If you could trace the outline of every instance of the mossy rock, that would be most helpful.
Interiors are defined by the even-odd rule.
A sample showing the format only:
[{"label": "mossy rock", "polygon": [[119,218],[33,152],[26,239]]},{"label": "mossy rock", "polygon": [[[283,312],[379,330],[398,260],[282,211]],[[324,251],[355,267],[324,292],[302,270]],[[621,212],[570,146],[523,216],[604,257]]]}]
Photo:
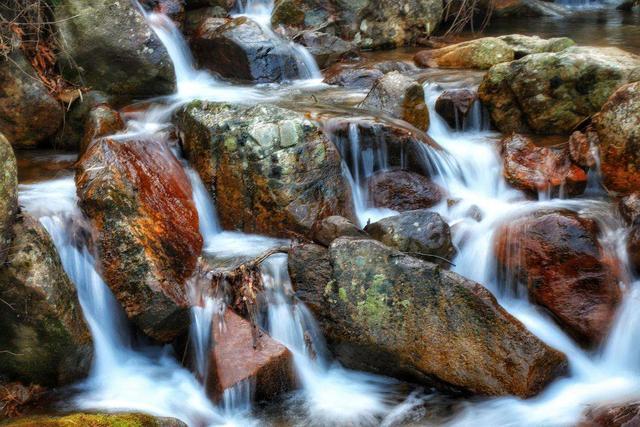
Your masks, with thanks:
[{"label": "mossy rock", "polygon": [[114,414],[99,414],[79,413],[77,414],[54,416],[39,416],[23,418],[2,422],[0,425],[15,427],[119,427],[186,427],[186,424],[178,420],[170,418],[164,418],[143,414],[134,413]]}]

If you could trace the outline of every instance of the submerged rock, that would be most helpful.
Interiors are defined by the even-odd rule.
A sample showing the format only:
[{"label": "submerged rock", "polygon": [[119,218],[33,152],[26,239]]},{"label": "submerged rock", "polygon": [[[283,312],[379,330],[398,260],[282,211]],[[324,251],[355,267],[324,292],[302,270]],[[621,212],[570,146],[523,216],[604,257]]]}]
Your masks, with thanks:
[{"label": "submerged rock", "polygon": [[42,225],[31,217],[23,215],[13,228],[14,239],[9,247],[6,262],[0,269],[0,297],[4,306],[0,313],[0,349],[0,375],[12,380],[49,386],[66,385],[78,380],[88,373],[92,357],[92,345],[90,333],[85,323],[75,289],[63,269],[60,259],[51,239]]},{"label": "submerged rock", "polygon": [[414,60],[417,65],[423,67],[459,68],[488,69],[494,65],[505,62],[513,61],[514,57],[514,51],[506,42],[494,37],[486,37],[452,45],[439,49],[422,51],[415,55]]},{"label": "submerged rock", "polygon": [[339,238],[333,242],[326,255],[314,254],[313,259],[326,260],[322,274],[318,273],[319,268],[307,269],[305,264],[295,261],[308,246],[292,251],[290,267],[298,295],[305,301],[309,300],[336,356],[347,367],[366,370],[429,384],[438,381],[477,393],[493,395],[515,395],[525,397],[535,395],[547,384],[566,370],[566,358],[560,353],[548,347],[498,305],[494,297],[483,287],[436,265],[401,253],[373,240],[358,240]]},{"label": "submerged rock", "polygon": [[423,259],[442,266],[448,268],[456,252],[451,240],[451,234],[449,226],[439,214],[425,210],[414,210],[380,220],[367,226],[365,230],[371,237],[390,247],[395,248],[414,257]]},{"label": "submerged rock", "polygon": [[605,338],[615,317],[616,310],[621,299],[621,293],[615,271],[597,238],[598,230],[595,221],[581,217],[570,211],[542,212],[508,222],[496,232],[495,248],[499,273],[508,286],[524,286],[532,301],[549,310],[560,325],[581,342],[590,345],[597,345]]},{"label": "submerged rock", "polygon": [[183,147],[188,158],[215,196],[218,213],[223,228],[273,236],[286,236],[292,233],[310,236],[316,225],[324,218],[334,215],[352,217],[349,186],[342,173],[340,156],[334,145],[317,126],[301,113],[272,105],[245,106],[225,104],[202,104],[197,102],[188,106],[177,115],[176,124],[184,135]]},{"label": "submerged rock", "polygon": [[444,190],[425,176],[403,170],[394,170],[396,171],[381,172],[377,173],[370,178],[368,183],[369,195],[375,207],[382,207],[401,212],[432,207],[440,202],[444,195]]},{"label": "submerged rock", "polygon": [[358,107],[374,111],[379,111],[387,114],[393,117],[402,119],[421,130],[426,131],[429,126],[429,112],[425,102],[424,87],[416,81],[395,71],[387,74],[377,80],[369,93]]},{"label": "submerged rock", "polygon": [[529,55],[519,60],[494,66],[487,73],[479,89],[479,98],[489,109],[493,123],[502,133],[517,132],[526,133],[531,131],[542,134],[569,133],[589,116],[599,111],[613,92],[619,87],[627,83],[640,80],[640,57],[615,48],[576,47],[574,46],[557,53],[544,53]]},{"label": "submerged rock", "polygon": [[435,110],[448,124],[451,128],[456,129],[462,128],[464,122],[473,105],[477,100],[477,93],[469,89],[455,89],[451,90],[445,90],[438,98],[435,105]]},{"label": "submerged rock", "polygon": [[76,179],[81,208],[92,221],[97,232],[97,248],[104,278],[130,319],[145,333],[158,341],[167,342],[184,332],[188,325],[189,318],[185,284],[194,270],[202,245],[197,212],[192,197],[192,188],[183,168],[165,143],[153,141],[100,139],[90,146],[78,163]]},{"label": "submerged rock", "polygon": [[587,175],[584,170],[571,162],[568,148],[554,149],[536,146],[528,137],[518,134],[514,134],[501,140],[501,148],[504,164],[503,174],[507,182],[516,188],[535,195],[546,193],[551,195],[566,194],[573,196],[583,193],[587,183]]},{"label": "submerged rock", "polygon": [[16,159],[11,145],[1,132],[0,135],[0,235],[0,266],[4,262],[12,237],[12,227],[15,220],[18,209],[18,190],[17,167]]},{"label": "submerged rock", "polygon": [[229,309],[224,313],[224,321],[219,325],[213,324],[213,345],[210,353],[209,370],[207,381],[207,391],[217,399],[221,398],[224,391],[240,385],[244,381],[250,381],[256,400],[270,400],[293,389],[295,385],[295,380],[293,364],[293,356],[285,346],[274,340],[263,331],[255,327]]},{"label": "submerged rock", "polygon": [[54,99],[41,81],[33,68],[21,52],[15,51],[6,59],[0,60],[0,132],[6,136],[13,146],[21,148],[33,148],[53,137],[60,127],[63,121],[64,113],[60,104]]},{"label": "submerged rock", "polygon": [[21,418],[9,422],[6,426],[17,427],[60,427],[79,426],[104,427],[187,427],[186,424],[176,419],[170,418],[157,417],[150,415],[134,413],[75,413],[70,415],[65,415],[37,416]]},{"label": "submerged rock", "polygon": [[175,86],[175,76],[171,60],[163,44],[146,22],[140,11],[129,1],[99,0],[60,0],[55,7],[55,16],[58,41],[61,48],[60,64],[65,77],[83,86],[119,96],[123,100],[148,97],[173,93]]}]

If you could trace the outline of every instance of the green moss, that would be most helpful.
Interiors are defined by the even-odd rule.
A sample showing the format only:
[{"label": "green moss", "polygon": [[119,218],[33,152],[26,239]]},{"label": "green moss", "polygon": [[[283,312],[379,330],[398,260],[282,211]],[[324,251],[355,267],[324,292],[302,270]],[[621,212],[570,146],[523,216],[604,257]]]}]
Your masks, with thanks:
[{"label": "green moss", "polygon": [[30,417],[15,420],[2,425],[21,427],[65,427],[69,426],[98,427],[159,427],[182,426],[183,424],[176,420],[163,419],[143,414],[73,414],[65,416],[46,416]]},{"label": "green moss", "polygon": [[339,298],[342,302],[347,303],[348,301],[347,293],[345,289],[341,287],[342,288],[339,288],[338,294]]}]

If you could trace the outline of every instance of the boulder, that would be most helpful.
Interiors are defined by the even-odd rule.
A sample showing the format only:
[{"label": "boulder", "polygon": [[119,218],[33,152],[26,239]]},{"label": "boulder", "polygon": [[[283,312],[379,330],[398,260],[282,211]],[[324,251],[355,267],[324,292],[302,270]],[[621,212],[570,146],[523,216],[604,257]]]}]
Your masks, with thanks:
[{"label": "boulder", "polygon": [[516,133],[501,140],[501,152],[504,164],[503,175],[508,183],[518,189],[536,195],[540,194],[557,195],[568,195],[575,196],[583,193],[587,183],[587,175],[584,170],[571,162],[568,148],[558,149],[537,146],[527,137]]},{"label": "boulder", "polygon": [[0,132],[0,171],[0,210],[0,266],[4,262],[12,237],[12,228],[18,209],[18,190],[17,167],[16,159],[11,145],[7,139]]},{"label": "boulder", "polygon": [[630,225],[634,224],[639,217],[640,219],[640,193],[633,193],[621,199],[620,199],[618,207],[621,215],[626,222]]},{"label": "boulder", "polygon": [[55,10],[56,32],[61,50],[59,63],[66,78],[83,86],[115,95],[124,100],[143,98],[173,93],[175,87],[175,77],[172,63],[167,51],[160,40],[146,22],[144,17],[132,2],[109,0],[62,0],[56,3]]},{"label": "boulder", "polygon": [[387,74],[377,80],[369,93],[358,107],[373,111],[379,111],[396,118],[402,119],[419,129],[426,131],[429,126],[429,112],[425,102],[424,87],[416,81],[395,71]]},{"label": "boulder", "polygon": [[562,327],[582,343],[595,346],[606,337],[615,316],[616,310],[621,299],[621,291],[615,273],[616,267],[610,264],[610,260],[598,241],[598,228],[595,221],[581,217],[577,214],[569,211],[540,211],[528,216],[509,221],[496,232],[495,247],[499,275],[507,286],[523,286],[532,301],[548,310]]},{"label": "boulder", "polygon": [[[594,116],[593,125],[598,135],[600,158],[600,167],[605,187],[609,190],[624,195],[637,191],[640,186],[640,82],[620,87],[606,102],[599,113]],[[640,67],[636,78],[640,80]]]},{"label": "boulder", "polygon": [[85,128],[83,137],[80,143],[80,154],[84,153],[87,149],[96,139],[108,136],[113,135],[125,128],[124,122],[118,111],[105,104],[101,104],[90,110],[85,123]]},{"label": "boulder", "polygon": [[572,162],[585,170],[588,170],[597,166],[596,159],[593,152],[599,143],[597,133],[591,130],[587,130],[586,132],[576,131],[570,136],[568,144],[570,158]]},{"label": "boulder", "polygon": [[555,53],[544,53],[528,55],[519,60],[493,66],[485,76],[479,88],[479,98],[489,109],[493,123],[503,133],[517,132],[524,133],[532,132],[542,134],[564,134],[570,132],[588,117],[599,111],[613,92],[619,87],[627,83],[640,80],[640,57],[615,48],[574,47]]},{"label": "boulder", "polygon": [[640,425],[640,403],[636,402],[621,405],[599,406],[592,407],[587,410],[582,419],[577,425],[577,427],[632,427]]},{"label": "boulder", "polygon": [[55,100],[41,81],[32,66],[20,51],[15,51],[6,59],[0,60],[0,133],[4,134],[15,148],[32,148],[45,143],[56,134],[63,121],[64,113],[60,104]]},{"label": "boulder", "polygon": [[15,237],[8,249],[6,262],[0,269],[0,296],[3,306],[0,312],[0,349],[0,375],[12,381],[20,381],[26,384],[34,383],[49,387],[69,384],[80,379],[88,373],[92,357],[92,344],[90,332],[85,322],[75,288],[65,273],[57,252],[47,232],[39,222],[24,214],[13,228]]},{"label": "boulder", "polygon": [[305,31],[297,41],[302,45],[306,47],[309,52],[315,58],[316,62],[322,70],[341,60],[351,58],[357,56],[357,47],[352,43],[344,40],[334,35],[316,31]]},{"label": "boulder", "polygon": [[75,413],[68,415],[44,415],[21,418],[8,422],[6,425],[12,427],[60,427],[79,426],[102,427],[117,427],[121,426],[134,427],[186,427],[186,424],[176,419],[157,417],[145,414],[131,413]]},{"label": "boulder", "polygon": [[194,55],[199,66],[217,73],[226,78],[255,83],[265,83],[280,82],[298,78],[305,70],[300,68],[293,49],[290,43],[277,37],[274,33],[269,33],[257,23],[246,17],[238,17],[220,26],[218,20],[207,19],[196,32],[191,43]]},{"label": "boulder", "polygon": [[425,210],[415,210],[402,213],[396,216],[389,217],[368,225],[365,230],[371,237],[390,247],[397,249],[414,257],[435,263],[447,268],[451,265],[450,261],[454,258],[456,251],[451,240],[451,232],[449,226],[439,214]]},{"label": "boulder", "polygon": [[428,178],[422,175],[403,170],[394,170],[396,171],[382,172],[377,173],[370,178],[368,183],[369,195],[375,207],[382,207],[402,212],[419,209],[429,208],[439,203],[446,192]]},{"label": "boulder", "polygon": [[[566,370],[567,362],[565,356],[547,346],[498,305],[494,297],[482,286],[436,265],[401,253],[374,240],[338,238],[326,252],[325,276],[330,275],[331,281],[320,280],[317,268],[307,269],[304,263],[292,262],[289,269],[296,269],[292,277],[299,296],[323,302],[315,307],[318,320],[337,358],[347,367],[376,372],[430,385],[443,383],[476,393],[492,395],[513,395],[528,397],[536,394],[551,381]],[[298,253],[293,251],[289,257],[295,257]]]},{"label": "boulder", "polygon": [[435,110],[448,124],[452,129],[461,129],[468,114],[471,110],[473,105],[477,100],[477,93],[469,89],[454,89],[450,90],[445,90],[438,98],[435,104]]},{"label": "boulder", "polygon": [[329,246],[333,240],[339,237],[347,236],[356,237],[365,237],[367,234],[348,219],[340,216],[331,216],[323,219],[319,224],[313,235],[313,240],[325,246]]},{"label": "boulder", "polygon": [[575,45],[575,42],[569,38],[563,37],[544,39],[537,36],[527,36],[519,34],[511,34],[497,37],[514,50],[514,58],[518,59],[531,54],[549,52],[559,52]]},{"label": "boulder", "polygon": [[206,104],[194,102],[183,109],[176,118],[176,124],[184,136],[183,146],[190,163],[216,197],[216,205],[222,228],[275,236],[287,236],[292,233],[310,236],[312,231],[323,218],[334,215],[353,217],[348,183],[343,175],[340,156],[334,145],[317,126],[302,113],[268,104],[251,106],[223,104]]},{"label": "boulder", "polygon": [[[329,253],[326,247],[314,244],[299,244],[291,246],[288,256],[288,268],[293,288],[297,297],[317,316],[324,313],[326,303],[322,292],[317,291],[323,288],[332,281],[332,271],[330,263]],[[351,236],[351,238],[357,238],[357,236]]]},{"label": "boulder", "polygon": [[382,78],[384,75],[383,71],[375,68],[346,67],[341,64],[336,64],[336,66],[329,68],[324,74],[325,76],[324,83],[354,89],[368,89],[372,87],[378,79]]},{"label": "boulder", "polygon": [[77,164],[76,181],[81,208],[91,220],[97,233],[97,246],[103,277],[131,320],[147,335],[159,341],[168,342],[185,331],[189,321],[188,300],[186,294],[186,281],[192,274],[202,247],[202,238],[199,232],[198,214],[193,200],[190,182],[181,164],[164,142],[145,140],[115,140],[106,138],[98,140],[89,147]]},{"label": "boulder", "polygon": [[494,37],[486,37],[452,45],[439,49],[422,51],[415,55],[414,60],[416,64],[421,67],[456,68],[488,69],[497,64],[514,61],[514,51],[506,42]]},{"label": "boulder", "polygon": [[263,331],[254,327],[246,320],[234,313],[231,309],[226,309],[221,325],[214,324],[212,328],[213,344],[210,353],[209,370],[207,380],[207,391],[217,399],[220,399],[224,391],[240,385],[244,381],[251,381],[256,400],[270,400],[293,389],[295,385],[295,379],[293,363],[293,356],[285,346],[274,340]]}]

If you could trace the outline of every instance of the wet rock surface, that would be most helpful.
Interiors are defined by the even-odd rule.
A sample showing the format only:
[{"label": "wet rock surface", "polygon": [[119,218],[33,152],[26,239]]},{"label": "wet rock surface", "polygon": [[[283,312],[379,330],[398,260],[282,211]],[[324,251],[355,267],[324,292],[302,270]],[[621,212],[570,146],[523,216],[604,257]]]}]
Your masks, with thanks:
[{"label": "wet rock surface", "polygon": [[615,405],[609,406],[593,407],[587,410],[581,421],[577,427],[632,427],[640,424],[640,403],[633,402],[623,405]]},{"label": "wet rock surface", "polygon": [[97,248],[104,278],[130,319],[146,334],[159,341],[169,341],[183,332],[188,325],[188,307],[184,284],[193,271],[202,247],[202,239],[198,227],[198,216],[192,197],[192,188],[182,166],[165,143],[151,140],[124,140],[102,139],[91,145],[78,163],[76,181],[81,208],[91,220],[97,232]]},{"label": "wet rock surface", "polygon": [[439,203],[445,195],[444,190],[425,176],[402,170],[383,172],[377,173],[370,178],[368,183],[369,193],[373,202],[374,206],[387,208],[401,212],[432,207]]},{"label": "wet rock surface", "polygon": [[484,69],[488,69],[494,65],[505,62],[513,61],[514,57],[514,51],[507,43],[497,38],[491,37],[486,37],[448,46],[440,49],[421,51],[413,58],[417,66],[424,67],[455,68]]},{"label": "wet rock surface", "polygon": [[335,85],[355,89],[367,89],[372,87],[378,79],[384,76],[383,71],[375,68],[342,67],[339,63],[337,67],[332,67],[324,73],[325,76],[324,83],[331,85]]},{"label": "wet rock surface", "polygon": [[357,47],[352,43],[344,40],[334,35],[326,33],[314,31],[307,31],[302,34],[298,41],[301,45],[305,46],[309,52],[315,59],[319,67],[323,69],[341,60],[352,58],[357,56]]},{"label": "wet rock surface", "polygon": [[96,139],[113,135],[125,128],[125,125],[119,112],[104,104],[101,104],[90,110],[84,126],[84,134],[80,143],[80,153],[84,153],[88,148]]},{"label": "wet rock surface", "polygon": [[340,216],[332,216],[324,219],[320,222],[317,228],[314,232],[313,240],[325,246],[329,246],[333,240],[339,237],[349,236],[354,237],[365,237],[367,234],[348,219]]},{"label": "wet rock surface", "polygon": [[438,98],[435,105],[435,110],[448,124],[452,129],[461,129],[464,122],[474,103],[477,99],[477,93],[469,89],[455,89],[453,90],[445,90]]},{"label": "wet rock surface", "polygon": [[16,218],[16,214],[18,210],[18,190],[17,167],[16,159],[11,145],[1,132],[0,135],[0,232],[0,264],[5,260],[9,246],[13,236],[12,226]]}]

